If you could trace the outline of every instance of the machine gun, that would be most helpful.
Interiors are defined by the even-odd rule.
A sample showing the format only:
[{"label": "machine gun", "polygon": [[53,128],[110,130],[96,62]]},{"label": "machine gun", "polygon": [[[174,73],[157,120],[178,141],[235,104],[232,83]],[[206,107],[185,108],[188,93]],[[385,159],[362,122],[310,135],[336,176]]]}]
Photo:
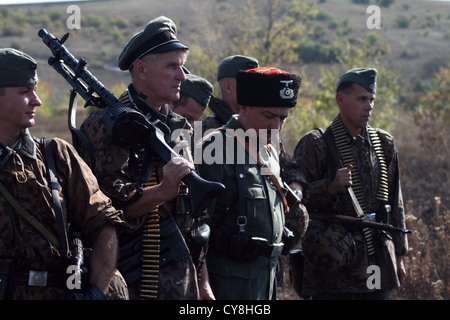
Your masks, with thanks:
[{"label": "machine gun", "polygon": [[[141,113],[131,107],[124,104],[113,94],[93,75],[86,68],[87,61],[83,59],[77,60],[63,45],[69,35],[68,33],[59,39],[49,33],[44,29],[40,29],[38,34],[54,55],[48,59],[48,63],[72,86],[71,100],[75,99],[77,93],[86,101],[85,107],[90,106],[101,108],[107,108],[107,113],[104,119],[108,133],[115,142],[129,148],[140,144],[149,147],[160,156],[163,165],[170,161],[172,157],[179,156],[165,141],[163,132],[151,122]],[[201,215],[212,199],[226,188],[223,184],[206,180],[197,175],[193,170],[183,180],[189,190],[190,203],[193,216],[197,217]],[[73,125],[69,120],[69,126]]]}]

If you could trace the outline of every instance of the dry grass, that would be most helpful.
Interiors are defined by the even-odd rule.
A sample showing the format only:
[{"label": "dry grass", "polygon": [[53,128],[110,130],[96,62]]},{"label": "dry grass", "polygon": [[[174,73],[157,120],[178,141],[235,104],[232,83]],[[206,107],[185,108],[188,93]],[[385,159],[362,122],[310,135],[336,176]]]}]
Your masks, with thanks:
[{"label": "dry grass", "polygon": [[407,214],[407,226],[415,232],[409,237],[410,251],[404,262],[407,269],[408,275],[402,287],[394,292],[393,298],[398,299],[445,300],[449,299],[450,289],[450,271],[449,267],[450,255],[449,249],[450,239],[449,229],[450,225],[450,211],[441,212],[441,199],[435,196],[435,214],[431,219],[430,223],[426,223],[423,215],[422,208],[419,204],[415,204],[413,200],[408,201],[407,206],[407,211],[415,214]]}]

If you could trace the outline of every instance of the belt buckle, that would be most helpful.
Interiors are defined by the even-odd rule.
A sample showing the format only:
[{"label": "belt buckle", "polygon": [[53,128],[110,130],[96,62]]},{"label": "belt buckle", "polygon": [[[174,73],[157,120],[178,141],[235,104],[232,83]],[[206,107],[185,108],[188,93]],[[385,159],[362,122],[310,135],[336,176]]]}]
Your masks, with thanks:
[{"label": "belt buckle", "polygon": [[29,273],[28,286],[37,286],[46,287],[47,285],[48,272],[46,271],[38,271],[30,270]]},{"label": "belt buckle", "polygon": [[272,258],[277,257],[279,257],[281,255],[284,245],[284,243],[280,242],[282,243],[277,243],[272,245],[272,249],[270,257]]}]

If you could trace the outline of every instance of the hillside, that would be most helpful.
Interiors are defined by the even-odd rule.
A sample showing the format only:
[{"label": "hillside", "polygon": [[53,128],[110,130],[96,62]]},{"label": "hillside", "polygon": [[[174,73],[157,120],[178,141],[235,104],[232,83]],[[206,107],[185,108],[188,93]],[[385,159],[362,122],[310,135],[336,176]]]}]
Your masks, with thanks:
[{"label": "hillside", "polygon": [[[102,82],[116,93],[129,81],[128,73],[116,70],[117,58],[125,42],[135,33],[142,29],[147,21],[160,15],[169,16],[177,23],[179,38],[192,48],[187,66],[193,73],[197,73],[215,84],[216,66],[228,54],[245,54],[254,56],[261,60],[263,51],[257,47],[251,47],[244,44],[239,47],[235,45],[237,35],[233,34],[242,19],[238,12],[265,15],[264,9],[258,8],[262,1],[215,0],[194,0],[184,1],[182,7],[177,0],[156,1],[133,0],[126,1],[108,0],[84,2],[74,2],[80,9],[81,29],[67,30],[67,21],[72,18],[73,11],[68,11],[68,3],[7,6],[0,6],[0,42],[2,47],[14,47],[29,53],[39,61],[39,79],[49,84],[49,103],[53,117],[64,113],[67,107],[69,86],[46,62],[51,53],[36,34],[41,27],[60,38],[68,31],[71,35],[65,45],[75,57],[84,57],[88,62],[88,68]],[[305,17],[292,24],[292,28],[305,24],[305,36],[299,35],[289,45],[298,57],[289,62],[269,62],[290,71],[300,73],[303,78],[303,90],[313,91],[320,82],[320,70],[336,64],[335,55],[347,43],[355,47],[363,36],[370,36],[372,40],[385,46],[388,53],[386,61],[387,67],[399,73],[401,88],[397,101],[403,101],[415,91],[427,86],[440,66],[449,66],[450,54],[448,44],[450,37],[450,2],[415,0],[397,0],[388,8],[380,7],[381,29],[368,30],[367,21],[372,13],[367,13],[368,5],[354,4],[352,0],[310,0],[316,13],[314,18]],[[60,133],[62,121],[51,123],[40,121],[34,129],[38,133],[48,135]],[[281,6],[294,1],[273,0],[269,2]],[[258,26],[264,27],[266,16],[252,18],[261,21]],[[252,8],[261,10],[255,13]],[[63,137],[68,138],[66,130]],[[294,147],[288,144],[290,150]]]},{"label": "hillside", "polygon": [[[378,38],[378,42],[387,43],[389,47],[388,63],[401,71],[403,81],[410,91],[420,80],[431,78],[437,64],[448,63],[450,52],[448,44],[450,37],[450,2],[415,0],[397,0],[388,8],[380,7],[381,29],[370,30],[367,26],[367,21],[371,15],[367,10],[368,5],[353,4],[351,0],[327,0],[325,1],[313,1],[319,13],[318,17],[311,23],[314,35],[311,39],[316,43],[327,43],[333,50],[332,42],[355,41],[364,35],[371,34]],[[133,0],[127,1],[99,1],[74,3],[81,9],[81,29],[72,31],[67,46],[76,57],[83,57],[88,60],[89,66],[108,87],[128,80],[127,74],[113,70],[122,46],[132,34],[140,30],[147,21],[160,15],[167,15],[176,21],[180,39],[189,45],[200,45],[207,49],[208,44],[225,48],[229,39],[223,34],[219,34],[219,27],[215,23],[220,18],[227,15],[233,6],[245,6],[246,2],[233,0],[223,1],[195,0],[184,1],[182,7],[179,1],[173,0],[160,1],[156,0],[148,1]],[[49,52],[37,36],[37,31],[43,27],[60,38],[67,30],[66,23],[71,14],[66,12],[68,4],[51,4],[10,6],[0,6],[4,11],[6,7],[10,14],[0,22],[0,37],[1,45],[18,47],[38,58],[41,63],[40,73],[43,80],[55,85],[60,84],[56,74],[44,66]],[[320,62],[297,61],[296,68],[301,67],[309,81],[317,81],[319,67],[328,65]],[[16,12],[20,12],[16,29],[6,32],[6,20],[10,19]],[[218,63],[226,54],[219,51],[212,59]],[[251,52],[257,58],[261,52]],[[216,83],[211,75],[209,81]],[[403,27],[398,27],[401,19]],[[309,47],[302,47],[306,51]]]}]

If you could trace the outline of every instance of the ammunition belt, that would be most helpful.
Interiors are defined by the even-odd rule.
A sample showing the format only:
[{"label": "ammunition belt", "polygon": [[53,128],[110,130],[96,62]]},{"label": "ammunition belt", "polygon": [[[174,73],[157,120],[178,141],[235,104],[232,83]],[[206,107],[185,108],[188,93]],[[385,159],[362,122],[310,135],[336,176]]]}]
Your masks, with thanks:
[{"label": "ammunition belt", "polygon": [[[347,141],[347,136],[340,114],[332,121],[331,130],[333,134],[337,148],[341,157],[344,166],[353,165],[352,172],[352,188],[361,207],[365,214],[367,210],[357,166],[355,158],[350,146]],[[381,177],[377,192],[377,200],[388,201],[388,185],[387,166],[379,137],[374,128],[367,126],[367,128],[371,141],[380,164],[380,171]],[[368,228],[364,228],[363,233],[365,237],[368,254],[370,256],[375,253],[372,230]]]},{"label": "ammunition belt", "polygon": [[[159,271],[160,249],[160,219],[157,208],[154,208],[149,214],[143,226],[142,231],[142,269],[140,287],[140,299],[156,299],[158,292]],[[149,182],[144,184],[144,187],[154,185],[156,184],[156,172],[154,171]]]},{"label": "ammunition belt", "polygon": [[143,227],[142,262],[142,269],[140,289],[140,297],[143,299],[156,299],[158,291],[159,269],[160,247],[160,241],[159,216],[157,212],[152,212],[148,217]]}]

